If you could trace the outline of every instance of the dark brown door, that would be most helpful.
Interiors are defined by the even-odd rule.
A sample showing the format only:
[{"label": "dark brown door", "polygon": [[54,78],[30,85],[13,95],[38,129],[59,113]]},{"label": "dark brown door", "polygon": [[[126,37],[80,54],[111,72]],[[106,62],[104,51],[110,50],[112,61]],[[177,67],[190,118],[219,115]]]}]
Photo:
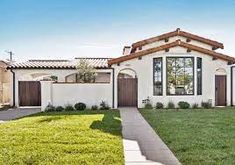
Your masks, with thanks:
[{"label": "dark brown door", "polygon": [[118,81],[118,106],[137,106],[137,78],[119,78]]},{"label": "dark brown door", "polygon": [[226,106],[226,75],[216,75],[215,78],[215,105],[218,106]]},{"label": "dark brown door", "polygon": [[18,87],[19,91],[19,105],[22,106],[40,106],[41,104],[41,86],[39,81],[19,81]]}]

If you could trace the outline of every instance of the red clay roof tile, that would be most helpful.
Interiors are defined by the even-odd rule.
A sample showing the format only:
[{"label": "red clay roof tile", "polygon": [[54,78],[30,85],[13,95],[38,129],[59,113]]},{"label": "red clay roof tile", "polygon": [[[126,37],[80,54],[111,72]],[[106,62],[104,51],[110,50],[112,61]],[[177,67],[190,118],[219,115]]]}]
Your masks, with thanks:
[{"label": "red clay roof tile", "polygon": [[148,49],[139,52],[133,53],[129,54],[131,55],[121,56],[121,57],[108,60],[108,64],[110,65],[118,63],[129,60],[143,56],[153,53],[165,50],[166,49],[167,49],[178,46],[193,50],[199,52],[203,53],[207,55],[209,55],[216,58],[222,59],[229,62],[234,63],[235,63],[235,58],[210,50],[193,45],[180,41],[182,40],[178,40],[176,41],[171,43]]}]

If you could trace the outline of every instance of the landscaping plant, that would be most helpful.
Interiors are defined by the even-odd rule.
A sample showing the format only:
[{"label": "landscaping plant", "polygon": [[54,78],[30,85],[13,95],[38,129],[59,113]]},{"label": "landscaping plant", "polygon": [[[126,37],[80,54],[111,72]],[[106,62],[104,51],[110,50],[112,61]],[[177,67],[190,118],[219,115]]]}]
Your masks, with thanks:
[{"label": "landscaping plant", "polygon": [[84,103],[78,102],[80,103],[76,103],[74,106],[76,110],[82,111],[86,109],[86,104]]},{"label": "landscaping plant", "polygon": [[73,106],[69,104],[65,106],[64,110],[67,111],[74,111],[75,110]]},{"label": "landscaping plant", "polygon": [[153,107],[151,103],[145,103],[145,109],[153,109]]},{"label": "landscaping plant", "polygon": [[157,102],[156,105],[156,107],[154,108],[159,109],[163,109],[164,107],[163,103],[159,102]]},{"label": "landscaping plant", "polygon": [[55,111],[59,112],[64,111],[64,107],[60,106],[57,106],[55,109]]},{"label": "landscaping plant", "polygon": [[190,104],[189,103],[184,101],[180,101],[179,103],[178,101],[178,105],[180,109],[186,109],[190,108]]},{"label": "landscaping plant", "polygon": [[55,111],[55,107],[51,104],[48,104],[46,108],[45,107],[45,112],[51,112]]},{"label": "landscaping plant", "polygon": [[91,110],[98,110],[98,106],[97,105],[93,105],[91,108]]},{"label": "landscaping plant", "polygon": [[208,109],[212,108],[212,104],[208,101],[209,102],[203,102],[202,100],[201,106],[206,109]]},{"label": "landscaping plant", "polygon": [[100,110],[109,110],[110,108],[108,104],[104,101],[103,100],[100,104]]},{"label": "landscaping plant", "polygon": [[198,108],[198,104],[196,103],[195,102],[192,106],[193,109],[197,109]]},{"label": "landscaping plant", "polygon": [[167,106],[168,109],[175,109],[175,104],[171,101],[170,101]]},{"label": "landscaping plant", "polygon": [[78,66],[77,64],[78,75],[77,73],[78,77],[78,80],[75,80],[82,83],[91,83],[95,82],[96,73],[94,68],[87,63],[86,61],[81,59],[79,62]]}]

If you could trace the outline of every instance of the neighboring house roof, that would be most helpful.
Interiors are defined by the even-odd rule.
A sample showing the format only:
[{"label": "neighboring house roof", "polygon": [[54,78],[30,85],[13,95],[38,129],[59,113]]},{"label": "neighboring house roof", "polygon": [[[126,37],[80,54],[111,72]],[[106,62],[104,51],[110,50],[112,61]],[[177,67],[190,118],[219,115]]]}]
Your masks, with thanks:
[{"label": "neighboring house roof", "polygon": [[79,61],[80,60],[82,59],[88,62],[89,65],[92,66],[97,69],[103,69],[108,68],[108,60],[111,58],[77,58],[74,60],[31,60],[24,62],[14,63],[7,67],[10,69],[49,69],[75,69]]},{"label": "neighboring house roof", "polygon": [[5,68],[6,69],[10,62],[9,62],[5,60],[0,60],[0,68]]},{"label": "neighboring house roof", "polygon": [[131,55],[122,56],[118,58],[110,59],[108,62],[109,66],[110,65],[117,63],[118,63],[129,60],[143,56],[160,51],[168,49],[174,47],[178,46],[186,48],[190,50],[191,50],[203,53],[211,56],[215,58],[222,59],[231,63],[231,64],[235,63],[235,58],[219,53],[218,53],[214,51],[203,48],[190,44],[183,42],[180,40],[175,40],[177,41],[168,44],[162,45],[161,46],[148,49],[139,52],[133,53],[129,54]]},{"label": "neighboring house roof", "polygon": [[132,44],[132,53],[138,47],[140,47],[154,42],[170,38],[170,37],[179,36],[185,37],[189,39],[198,41],[209,45],[213,46],[214,49],[220,48],[223,49],[224,47],[222,43],[212,40],[195,35],[184,31],[182,31],[178,28],[177,27],[176,31],[169,32],[158,36],[143,40],[137,42]]},{"label": "neighboring house roof", "polygon": [[3,64],[7,65],[11,62],[10,61],[4,60],[0,60],[0,62],[5,63]]}]

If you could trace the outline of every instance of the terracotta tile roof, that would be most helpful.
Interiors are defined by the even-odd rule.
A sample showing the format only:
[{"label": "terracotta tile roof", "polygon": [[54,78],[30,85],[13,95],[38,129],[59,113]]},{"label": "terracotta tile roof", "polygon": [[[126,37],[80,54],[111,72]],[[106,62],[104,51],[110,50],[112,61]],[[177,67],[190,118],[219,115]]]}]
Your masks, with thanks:
[{"label": "terracotta tile roof", "polygon": [[96,68],[108,68],[108,60],[112,59],[110,58],[74,58],[78,60],[82,59],[86,61],[88,61],[86,62]]},{"label": "terracotta tile roof", "polygon": [[15,63],[8,66],[9,70],[10,68],[17,69],[75,69],[77,64],[78,64],[79,60],[83,59],[84,60],[88,62],[89,64],[95,68],[99,69],[103,69],[108,68],[108,60],[111,58],[75,58],[75,60],[31,60],[24,62]]},{"label": "terracotta tile roof", "polygon": [[158,36],[147,39],[140,41],[137,42],[132,44],[132,49],[134,50],[138,47],[158,41],[166,39],[172,37],[177,36],[181,36],[204,43],[210,45],[214,47],[214,49],[220,48],[223,49],[224,47],[222,43],[212,40],[195,35],[184,31],[181,31],[179,28],[175,31],[169,32]]},{"label": "terracotta tile roof", "polygon": [[147,55],[153,53],[160,51],[161,51],[174,47],[178,46],[182,47],[199,52],[209,55],[215,58],[221,59],[227,61],[231,63],[235,63],[235,58],[219,53],[216,52],[211,50],[206,49],[196,46],[183,42],[180,40],[175,40],[177,41],[167,44],[163,45],[158,47],[152,48],[138,52],[134,53],[129,54],[131,55],[122,56],[118,58],[110,59],[108,62],[109,66],[110,65],[118,63],[132,59]]}]

